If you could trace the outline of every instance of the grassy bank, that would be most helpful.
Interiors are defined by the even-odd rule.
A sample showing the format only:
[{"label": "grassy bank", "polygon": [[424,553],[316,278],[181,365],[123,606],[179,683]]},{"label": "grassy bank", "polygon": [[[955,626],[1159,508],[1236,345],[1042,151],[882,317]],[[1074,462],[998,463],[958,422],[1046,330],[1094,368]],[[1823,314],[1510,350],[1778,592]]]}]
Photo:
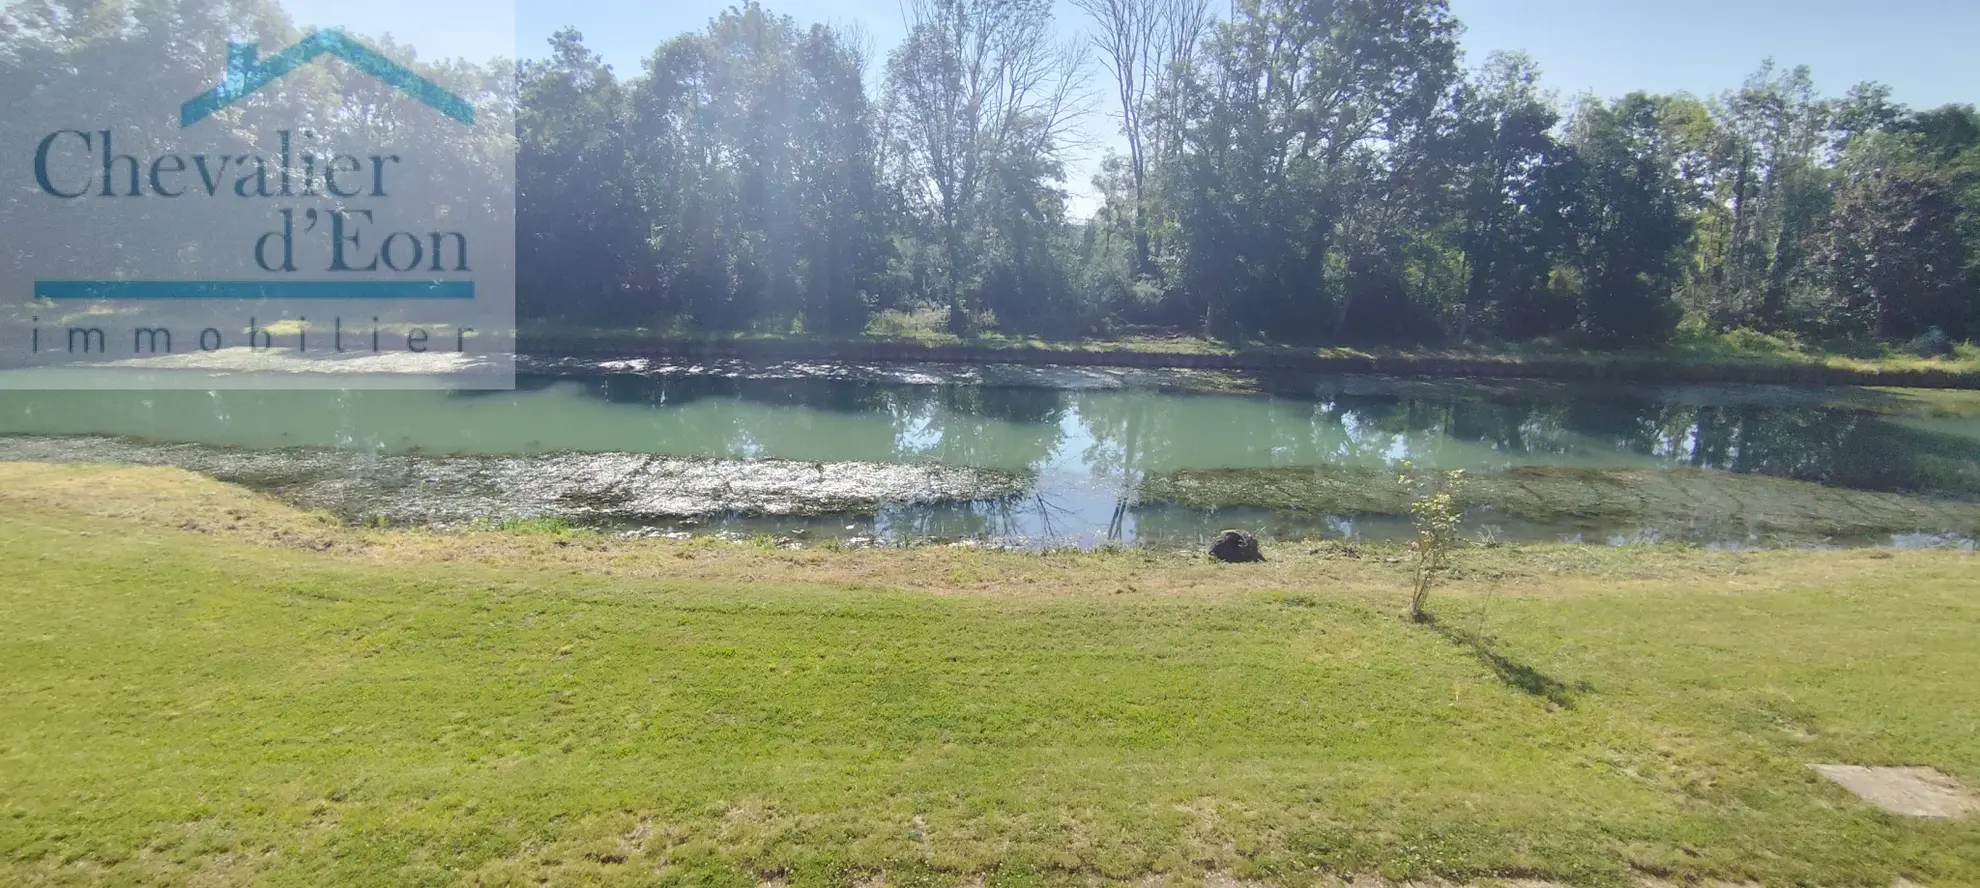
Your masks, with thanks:
[{"label": "grassy bank", "polygon": [[1471,549],[1434,601],[1438,627],[1405,624],[1400,552],[1333,544],[1272,548],[1267,565],[1219,566],[1189,555],[1136,552],[1023,556],[944,547],[899,551],[778,551],[713,541],[616,541],[548,528],[465,534],[353,529],[175,470],[0,465],[0,884],[355,884],[1052,885],[1221,879],[1304,886],[1338,874],[1630,885],[1645,879],[1888,886],[1899,875],[1928,884],[1980,883],[1980,822],[1905,820],[1876,811],[1808,772],[1807,762],[1928,765],[1980,787],[1980,563],[1971,553],[1866,551],[1756,553],[1555,547]]},{"label": "grassy bank", "polygon": [[1928,388],[1980,388],[1980,346],[1961,344],[1945,357],[1920,357],[1889,346],[1836,352],[1764,334],[1687,334],[1663,348],[1596,350],[1545,344],[1443,348],[1317,348],[1259,343],[1232,344],[1189,335],[1125,335],[1111,338],[1060,340],[990,333],[965,337],[912,326],[878,326],[858,336],[744,333],[691,335],[639,329],[591,329],[539,325],[523,331],[522,349],[539,356],[708,358],[1051,363],[1148,367],[1166,366],[1235,369],[1293,369],[1438,377],[1457,375],[1506,378],[1601,379],[1636,382],[1741,382],[1779,384],[1898,386]]}]

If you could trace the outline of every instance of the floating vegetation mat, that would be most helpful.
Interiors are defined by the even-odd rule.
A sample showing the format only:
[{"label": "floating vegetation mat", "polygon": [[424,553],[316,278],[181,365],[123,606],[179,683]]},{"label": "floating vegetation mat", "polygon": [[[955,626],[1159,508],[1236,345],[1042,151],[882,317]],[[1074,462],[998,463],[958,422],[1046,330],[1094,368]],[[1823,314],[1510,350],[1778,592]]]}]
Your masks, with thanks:
[{"label": "floating vegetation mat", "polygon": [[1008,472],[892,463],[698,459],[622,453],[435,457],[321,449],[251,450],[180,444],[156,445],[110,438],[0,437],[0,460],[173,465],[265,491],[304,506],[324,509],[353,520],[382,519],[397,523],[444,526],[479,521],[554,517],[582,523],[632,523],[711,515],[797,515],[876,511],[881,506],[995,499],[1028,490],[1030,479]]},{"label": "floating vegetation mat", "polygon": [[[1838,488],[1774,477],[1682,468],[1665,470],[1520,467],[1503,472],[1469,475],[1460,500],[1472,525],[1489,525],[1495,517],[1604,535],[1622,532],[1693,541],[1860,542],[1907,534],[1937,534],[1969,539],[1980,536],[1980,503]],[[1407,515],[1410,497],[1390,471],[1328,466],[1324,468],[1183,471],[1145,478],[1138,491],[1141,504],[1166,503],[1198,510],[1245,508],[1320,515]]]},{"label": "floating vegetation mat", "polygon": [[[483,456],[442,456],[315,448],[261,450],[97,437],[0,436],[0,460],[174,465],[351,519],[442,527],[543,518],[600,526],[705,527],[712,518],[741,530],[775,530],[794,520],[823,533],[840,526],[835,517],[888,516],[843,527],[851,532],[907,541],[938,538],[981,539],[1043,545],[1136,539],[1192,543],[1230,521],[1280,539],[1344,535],[1367,539],[1407,538],[1409,496],[1390,469],[1346,467],[1188,470],[1144,476],[1128,488],[1040,480],[1026,473],[916,463],[716,459],[620,453]],[[1470,474],[1462,498],[1468,530],[1509,539],[1657,540],[1769,546],[1966,543],[1980,537],[1980,502],[1843,488],[1761,475],[1697,469],[1520,467]]]}]

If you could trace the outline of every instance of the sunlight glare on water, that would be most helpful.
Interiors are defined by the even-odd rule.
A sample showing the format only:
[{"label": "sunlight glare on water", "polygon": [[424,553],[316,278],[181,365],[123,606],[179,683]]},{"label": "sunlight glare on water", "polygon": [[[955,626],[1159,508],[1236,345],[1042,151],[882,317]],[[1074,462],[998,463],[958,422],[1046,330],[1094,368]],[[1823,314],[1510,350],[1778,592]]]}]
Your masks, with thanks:
[{"label": "sunlight glare on water", "polygon": [[[1046,372],[1023,384],[998,384],[989,368],[911,368],[876,377],[834,375],[829,367],[779,374],[591,372],[529,378],[518,391],[465,394],[427,391],[8,392],[0,395],[0,435],[40,439],[109,438],[141,446],[195,444],[253,453],[357,451],[360,476],[406,460],[634,455],[723,461],[736,474],[782,462],[991,470],[1025,478],[1027,496],[952,507],[1000,516],[1002,530],[964,529],[947,535],[1089,542],[1159,536],[1188,538],[1240,519],[1268,528],[1291,512],[1317,512],[1289,523],[1300,533],[1366,535],[1375,526],[1402,526],[1390,496],[1396,465],[1406,459],[1421,470],[1464,469],[1501,499],[1492,532],[1557,539],[1687,538],[1735,543],[1784,521],[1819,538],[1825,511],[1863,511],[1861,503],[1779,504],[1780,499],[1854,490],[1959,503],[1980,499],[1980,428],[1971,417],[1901,409],[1901,399],[1858,393],[1835,404],[1807,392],[1755,389],[1623,389],[1536,384],[1419,383],[1361,378],[1263,379],[1238,395],[1179,390],[1087,372],[1062,382]],[[1729,482],[1684,493],[1691,468],[1823,485],[1766,488],[1767,509],[1699,499]],[[859,508],[885,533],[930,524],[925,513],[878,502],[819,509]],[[1672,481],[1663,506],[1630,491],[1654,480]],[[1965,526],[1906,526],[1891,532],[1966,534]],[[804,489],[775,493],[777,509],[797,509]],[[1895,499],[1877,506],[1900,517],[1918,511]],[[1564,515],[1532,514],[1558,501]]]}]

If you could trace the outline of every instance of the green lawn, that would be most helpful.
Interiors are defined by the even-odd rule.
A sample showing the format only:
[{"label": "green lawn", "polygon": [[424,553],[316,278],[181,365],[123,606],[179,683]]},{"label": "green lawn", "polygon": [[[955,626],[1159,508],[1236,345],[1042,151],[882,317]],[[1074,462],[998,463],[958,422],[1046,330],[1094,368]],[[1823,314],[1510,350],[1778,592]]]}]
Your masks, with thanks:
[{"label": "green lawn", "polygon": [[1063,885],[1220,877],[1302,886],[1334,873],[1629,885],[1644,877],[1886,887],[1899,875],[1930,884],[1980,884],[1980,821],[1919,821],[1884,815],[1814,776],[1806,762],[1930,765],[1980,788],[1980,559],[1952,552],[1726,553],[1679,549],[1495,548],[1463,552],[1459,576],[1432,598],[1442,627],[1406,624],[1400,552],[1342,546],[1274,547],[1270,564],[1236,567],[1156,552],[1025,555],[954,549],[783,552],[712,541],[624,543],[564,532],[442,534],[347,528],[175,471],[0,465],[0,885],[759,885],[960,885]]}]

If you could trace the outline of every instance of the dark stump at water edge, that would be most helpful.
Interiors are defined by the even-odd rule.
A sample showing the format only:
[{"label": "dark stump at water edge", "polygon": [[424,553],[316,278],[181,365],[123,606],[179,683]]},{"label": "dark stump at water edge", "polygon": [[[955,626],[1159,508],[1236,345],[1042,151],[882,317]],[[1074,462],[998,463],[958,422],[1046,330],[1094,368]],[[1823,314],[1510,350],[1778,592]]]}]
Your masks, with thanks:
[{"label": "dark stump at water edge", "polygon": [[1226,530],[1221,532],[1210,548],[1210,553],[1213,558],[1226,563],[1240,563],[1261,562],[1266,561],[1257,540],[1252,533],[1241,530]]}]

